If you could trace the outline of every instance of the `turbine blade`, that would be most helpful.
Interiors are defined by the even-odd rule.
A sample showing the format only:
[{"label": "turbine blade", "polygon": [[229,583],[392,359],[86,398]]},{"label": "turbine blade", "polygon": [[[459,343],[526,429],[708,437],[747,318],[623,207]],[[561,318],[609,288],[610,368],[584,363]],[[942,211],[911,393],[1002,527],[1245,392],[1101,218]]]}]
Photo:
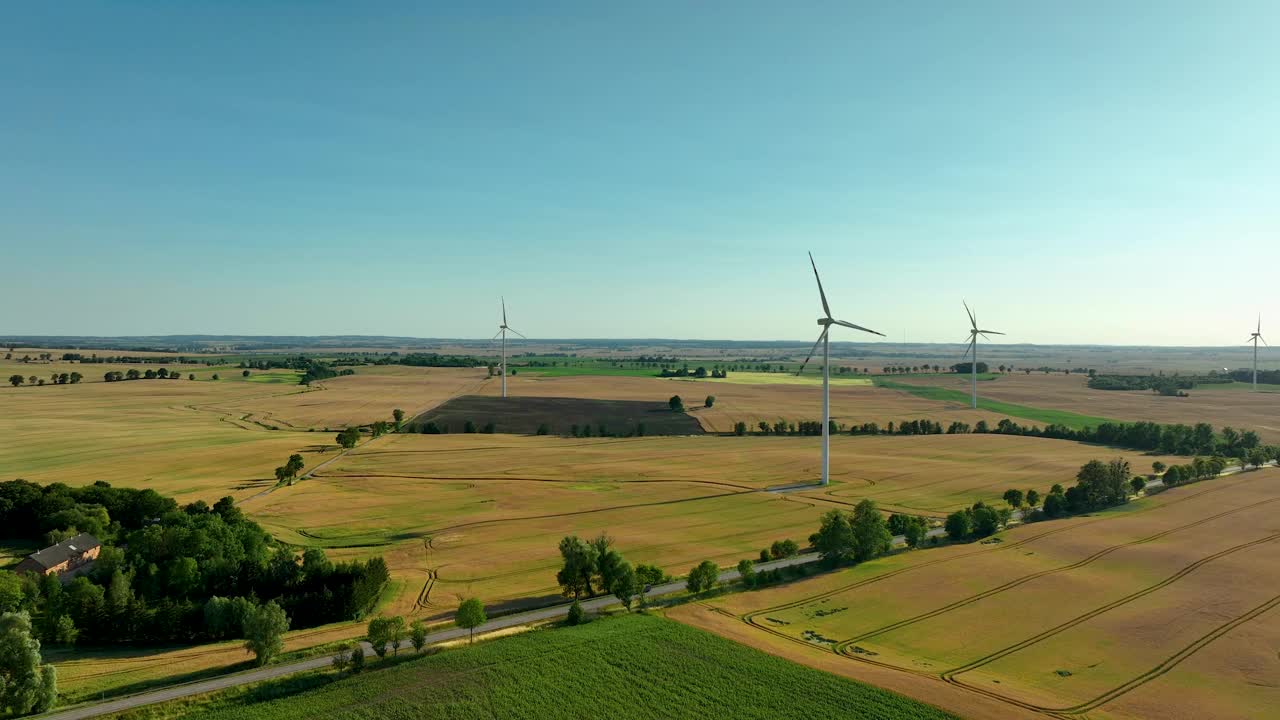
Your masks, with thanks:
[{"label": "turbine blade", "polygon": [[962,361],[968,358],[970,354],[974,349],[975,341],[974,336],[971,335],[969,340],[967,341],[965,353],[962,357]]},{"label": "turbine blade", "polygon": [[977,328],[976,317],[967,304],[967,301],[962,301],[967,313],[971,321],[972,328]]},{"label": "turbine blade", "polygon": [[817,340],[806,358],[796,373],[797,377],[801,374],[815,353],[819,345],[826,336],[829,329],[827,326],[820,334]]},{"label": "turbine blade", "polygon": [[522,338],[527,339],[529,339],[528,338],[518,331],[513,328],[508,327],[507,330],[513,333]]},{"label": "turbine blade", "polygon": [[997,331],[989,330],[978,330],[977,332],[984,335],[989,334],[1001,335],[1005,335],[1005,333]]},{"label": "turbine blade", "polygon": [[1265,346],[1269,347],[1269,343],[1259,334],[1258,339],[1262,341]]},{"label": "turbine blade", "polygon": [[495,340],[504,332],[501,328],[491,339],[490,342],[491,343]]},{"label": "turbine blade", "polygon": [[886,336],[882,333],[863,327],[841,320],[833,320],[834,323],[849,328],[859,330],[884,337]]},{"label": "turbine blade", "polygon": [[816,266],[810,251],[809,255],[814,272],[820,294],[821,301],[824,309],[825,317],[830,318],[831,314],[827,300],[820,279]]},{"label": "turbine blade", "polygon": [[503,325],[507,325],[507,319],[505,311],[505,298],[500,296],[501,301],[502,305],[502,319]]}]

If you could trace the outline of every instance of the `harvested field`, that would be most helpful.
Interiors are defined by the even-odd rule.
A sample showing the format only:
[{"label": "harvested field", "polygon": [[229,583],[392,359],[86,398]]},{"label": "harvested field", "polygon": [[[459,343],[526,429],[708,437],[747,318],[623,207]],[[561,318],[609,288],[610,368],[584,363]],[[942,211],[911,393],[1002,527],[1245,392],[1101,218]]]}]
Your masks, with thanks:
[{"label": "harvested field", "polygon": [[[1164,397],[1149,391],[1113,391],[1093,390],[1086,386],[1087,378],[1075,375],[1015,374],[979,385],[979,396],[995,400],[1129,421],[1193,424],[1206,421],[1219,429],[1224,426],[1257,431],[1265,443],[1280,443],[1280,397],[1273,393],[1250,393],[1238,385],[1217,387],[1204,386],[1191,390],[1186,398]],[[902,381],[920,384],[932,384],[966,390],[956,377],[940,376],[936,378],[909,378]]]},{"label": "harvested field", "polygon": [[[1280,665],[1275,654],[1274,612],[1280,603],[1280,527],[1274,520],[1280,501],[1280,471],[1268,469],[1183,487],[1104,513],[1016,528],[1001,535],[1002,542],[903,553],[794,585],[721,598],[710,603],[746,623],[749,633],[734,629],[730,635],[747,641],[767,635],[767,647],[780,647],[777,641],[821,649],[844,660],[851,676],[896,671],[894,688],[960,712],[955,689],[1005,704],[1005,709],[1114,718],[1159,717],[1262,717],[1280,702]],[[1005,717],[1002,711],[973,717]]]},{"label": "harvested field", "polygon": [[729,566],[779,538],[807,539],[824,510],[874,498],[883,509],[937,517],[981,499],[994,503],[1008,487],[1047,489],[1052,483],[1069,481],[1084,461],[1113,454],[1106,449],[1067,442],[999,435],[833,438],[833,485],[780,495],[763,489],[816,478],[820,455],[818,438],[726,437],[661,437],[602,439],[451,434],[394,436],[349,453],[310,480],[246,503],[245,509],[277,536],[300,545],[324,547],[339,557],[385,554],[395,577],[408,581],[394,608],[433,615],[451,609],[459,595],[478,594],[492,604],[555,595],[556,542],[565,534],[610,534],[633,562],[653,563],[679,575],[704,558]]},{"label": "harvested field", "polygon": [[475,391],[486,384],[496,383],[501,379],[489,379],[485,370],[469,368],[425,368],[401,366],[356,367],[356,375],[336,377],[313,383],[315,394],[278,394],[211,404],[206,407],[213,410],[243,415],[249,420],[286,429],[318,431],[371,423],[377,420],[390,420],[394,409],[401,408],[409,418],[457,396]]},{"label": "harvested field", "polygon": [[201,499],[211,502],[227,494],[240,499],[274,486],[272,470],[293,452],[302,452],[309,468],[335,454],[332,436],[271,431],[239,415],[203,409],[232,399],[251,404],[266,397],[299,393],[304,388],[247,382],[238,377],[219,381],[155,380],[51,386],[0,392],[0,431],[7,440],[0,446],[0,477],[83,485],[101,480],[121,485],[152,488],[184,502]]},{"label": "harvested field", "polygon": [[[721,381],[647,377],[607,377],[591,376],[540,377],[521,375],[508,379],[509,397],[566,397],[612,400],[633,400],[664,404],[670,396],[680,394],[689,412],[708,432],[732,432],[736,422],[743,421],[752,429],[759,422],[820,420],[822,404],[821,383],[806,377],[793,378],[801,384],[779,383],[738,383]],[[974,411],[954,403],[919,398],[905,392],[873,387],[857,378],[831,386],[831,410],[833,420],[844,425],[876,422],[883,426],[890,422],[926,418],[946,424],[956,420],[972,424],[984,419],[993,424],[1006,415],[985,411]],[[480,394],[495,396],[501,394],[498,382],[482,386]],[[717,397],[713,408],[701,407],[707,395]]]},{"label": "harvested field", "polygon": [[430,422],[455,434],[462,431],[469,420],[478,428],[494,422],[497,433],[533,434],[545,426],[549,435],[569,435],[573,427],[585,427],[595,436],[640,434],[639,429],[643,424],[645,435],[684,435],[703,434],[702,426],[688,414],[672,412],[666,403],[618,400],[592,400],[575,398],[525,397],[496,397],[476,395],[465,395],[448,401],[408,421],[412,429],[419,429]]}]

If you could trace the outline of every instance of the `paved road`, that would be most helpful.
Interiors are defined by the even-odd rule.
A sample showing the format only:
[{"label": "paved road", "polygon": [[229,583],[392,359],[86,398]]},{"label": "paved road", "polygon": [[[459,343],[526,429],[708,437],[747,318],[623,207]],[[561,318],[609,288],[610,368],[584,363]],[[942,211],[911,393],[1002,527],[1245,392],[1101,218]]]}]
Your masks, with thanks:
[{"label": "paved road", "polygon": [[[39,720],[81,720],[167,701],[262,681],[329,666],[333,660],[330,654],[296,662],[269,666],[257,669],[184,684],[38,716]],[[477,628],[477,633],[482,633],[561,617],[568,613],[569,603],[498,617]],[[811,553],[755,565],[758,570],[767,570],[817,561],[817,555]],[[468,631],[461,628],[450,628],[429,634],[429,643],[433,644],[467,637]],[[651,597],[671,594],[685,589],[685,583],[681,581],[652,587],[645,593]],[[585,610],[598,610],[617,603],[616,597],[602,596],[581,603]],[[724,582],[739,579],[736,569],[721,571],[720,580]],[[372,648],[366,643],[360,643],[365,655],[372,655]],[[412,648],[407,640],[401,643],[401,649]]]}]

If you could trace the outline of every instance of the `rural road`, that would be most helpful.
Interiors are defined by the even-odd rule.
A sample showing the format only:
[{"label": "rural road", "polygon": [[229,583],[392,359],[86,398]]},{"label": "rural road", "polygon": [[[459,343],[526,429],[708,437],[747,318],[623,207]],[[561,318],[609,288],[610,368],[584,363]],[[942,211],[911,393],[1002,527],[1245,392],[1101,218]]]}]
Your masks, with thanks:
[{"label": "rural road", "polygon": [[[281,677],[296,673],[331,666],[332,655],[324,655],[297,662],[267,666],[262,668],[164,688],[94,704],[81,706],[37,716],[38,720],[82,720],[153,704]],[[566,615],[570,604],[561,604],[554,606],[498,617],[476,628],[478,634],[535,622],[554,619]],[[817,561],[817,554],[810,553],[756,565],[757,570],[767,570]],[[464,638],[470,633],[464,629],[454,627],[429,634],[429,645]],[[680,581],[652,587],[646,592],[647,596],[654,597],[678,592],[685,588],[685,583]],[[614,596],[602,596],[580,603],[585,610],[598,610],[618,602]],[[722,583],[740,578],[736,569],[721,571],[719,578]],[[372,647],[362,642],[361,647],[366,655],[372,654]],[[412,649],[407,639],[400,644],[401,649]]]}]

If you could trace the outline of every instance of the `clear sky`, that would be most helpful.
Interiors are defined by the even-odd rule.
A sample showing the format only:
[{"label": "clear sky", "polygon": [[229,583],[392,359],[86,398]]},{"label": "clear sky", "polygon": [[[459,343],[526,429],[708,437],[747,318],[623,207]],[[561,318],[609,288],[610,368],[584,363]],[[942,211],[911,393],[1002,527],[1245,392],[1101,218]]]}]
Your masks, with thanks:
[{"label": "clear sky", "polygon": [[505,293],[514,327],[534,337],[646,337],[810,340],[820,310],[805,251],[815,252],[836,316],[914,341],[960,342],[966,331],[962,297],[1012,343],[1237,344],[1246,338],[1260,309],[1280,340],[1280,2],[1254,1],[763,3],[410,3],[254,2],[21,3],[8,6],[0,23],[0,334],[387,334],[444,337],[491,336]]}]

